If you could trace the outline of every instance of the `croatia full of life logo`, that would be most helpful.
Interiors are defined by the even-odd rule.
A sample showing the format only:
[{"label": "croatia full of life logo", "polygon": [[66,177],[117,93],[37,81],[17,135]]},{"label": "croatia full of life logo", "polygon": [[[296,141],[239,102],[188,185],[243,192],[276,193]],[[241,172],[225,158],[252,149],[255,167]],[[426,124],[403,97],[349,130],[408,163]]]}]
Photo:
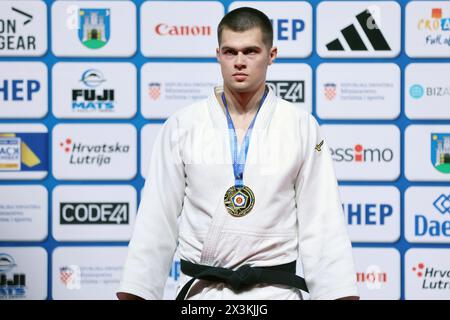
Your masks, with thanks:
[{"label": "croatia full of life logo", "polygon": [[417,29],[422,32],[426,34],[425,39],[425,44],[431,46],[448,46],[450,42],[450,38],[449,38],[447,33],[450,29],[450,18],[444,12],[443,8],[439,7],[433,7],[429,12],[428,16],[421,17],[417,24]]}]

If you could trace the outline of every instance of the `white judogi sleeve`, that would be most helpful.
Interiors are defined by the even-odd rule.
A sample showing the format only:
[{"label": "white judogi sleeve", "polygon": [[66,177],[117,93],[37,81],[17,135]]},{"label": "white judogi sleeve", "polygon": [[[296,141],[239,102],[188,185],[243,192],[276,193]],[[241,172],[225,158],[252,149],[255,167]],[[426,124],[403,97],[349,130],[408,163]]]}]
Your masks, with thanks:
[{"label": "white judogi sleeve", "polygon": [[177,246],[178,232],[177,218],[180,214],[182,209],[185,190],[185,178],[184,167],[180,156],[177,118],[169,118],[160,131],[154,143],[149,169],[136,219],[134,233],[129,244],[128,255],[125,265],[119,292],[127,292],[148,299],[162,299],[165,285],[173,258]]},{"label": "white judogi sleeve", "polygon": [[[302,153],[304,161],[299,172],[295,185],[298,220],[299,224],[299,249],[305,278],[310,294],[310,299],[334,299],[346,296],[358,296],[355,271],[352,254],[351,243],[349,239],[341,202],[338,191],[338,187],[330,152],[326,143],[320,133],[319,125],[312,115],[308,115],[308,119],[300,127],[302,142]],[[318,146],[323,141],[322,145]]]}]

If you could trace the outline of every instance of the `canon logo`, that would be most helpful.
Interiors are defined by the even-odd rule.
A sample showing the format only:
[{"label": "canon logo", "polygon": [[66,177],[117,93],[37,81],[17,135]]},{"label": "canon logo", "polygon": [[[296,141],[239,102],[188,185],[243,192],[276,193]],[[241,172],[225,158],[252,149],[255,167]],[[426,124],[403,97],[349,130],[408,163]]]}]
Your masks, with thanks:
[{"label": "canon logo", "polygon": [[357,281],[360,285],[365,285],[367,289],[372,290],[378,290],[382,288],[382,284],[388,283],[388,276],[386,272],[382,271],[380,266],[376,265],[368,265],[365,271],[356,273]]},{"label": "canon logo", "polygon": [[155,26],[155,31],[157,35],[164,36],[212,36],[212,30],[211,26],[181,26],[169,25],[164,23],[160,23]]},{"label": "canon logo", "polygon": [[387,281],[387,273],[385,272],[358,272],[356,273],[357,277],[357,282],[359,283],[363,282],[367,282],[376,283],[374,282],[386,283]]}]

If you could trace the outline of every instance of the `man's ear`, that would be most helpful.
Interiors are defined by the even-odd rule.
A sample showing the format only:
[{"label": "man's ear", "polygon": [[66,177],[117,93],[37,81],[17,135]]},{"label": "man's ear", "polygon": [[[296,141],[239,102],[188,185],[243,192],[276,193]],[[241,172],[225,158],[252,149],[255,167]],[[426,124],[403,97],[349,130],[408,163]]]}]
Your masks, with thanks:
[{"label": "man's ear", "polygon": [[269,56],[270,60],[269,61],[269,65],[271,65],[275,60],[277,56],[278,52],[278,51],[277,47],[273,47],[270,49]]},{"label": "man's ear", "polygon": [[219,50],[221,49],[217,48],[216,49],[216,58],[218,62],[220,62],[219,55],[220,51]]}]

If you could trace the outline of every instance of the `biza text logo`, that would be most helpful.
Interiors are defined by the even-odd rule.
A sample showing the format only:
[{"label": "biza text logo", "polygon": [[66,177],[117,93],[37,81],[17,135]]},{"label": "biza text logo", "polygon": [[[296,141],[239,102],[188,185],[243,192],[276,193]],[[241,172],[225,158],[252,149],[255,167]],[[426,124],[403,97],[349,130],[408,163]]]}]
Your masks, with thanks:
[{"label": "biza text logo", "polygon": [[129,153],[130,149],[130,145],[123,145],[117,142],[114,144],[87,144],[80,142],[73,142],[72,138],[68,137],[62,142],[60,142],[60,146],[64,151],[66,153],[70,154],[69,160],[69,164],[74,165],[80,165],[84,166],[89,165],[95,165],[100,167],[104,165],[108,165],[112,162],[112,157],[116,154],[124,154]]},{"label": "biza text logo", "polygon": [[110,35],[110,9],[104,9],[97,8],[93,9],[79,9],[79,26],[78,35],[80,40],[84,46],[90,49],[98,49],[104,47],[107,43],[109,39]]},{"label": "biza text logo", "polygon": [[441,97],[448,98],[450,95],[450,87],[444,87],[440,86],[436,87],[425,87],[425,88],[419,84],[415,84],[410,87],[409,92],[410,96],[415,99],[419,99],[423,97],[425,95],[428,97]]},{"label": "biza text logo", "polygon": [[425,290],[450,290],[450,269],[448,270],[437,269],[431,266],[427,266],[422,262],[412,267],[412,271],[416,274],[417,278],[422,281],[421,288]]},{"label": "biza text logo", "polygon": [[110,112],[114,110],[115,94],[115,89],[96,89],[106,81],[101,70],[89,69],[84,72],[80,80],[88,89],[72,89],[72,110],[79,112],[90,112],[94,111],[105,112]]}]

